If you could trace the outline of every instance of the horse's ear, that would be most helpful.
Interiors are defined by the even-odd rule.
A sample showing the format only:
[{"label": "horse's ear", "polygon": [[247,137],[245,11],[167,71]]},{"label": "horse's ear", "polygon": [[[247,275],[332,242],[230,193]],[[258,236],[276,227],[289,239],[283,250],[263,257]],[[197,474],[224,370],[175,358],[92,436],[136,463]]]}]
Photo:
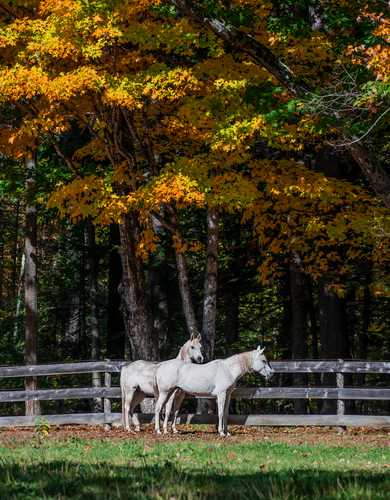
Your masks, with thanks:
[{"label": "horse's ear", "polygon": [[190,341],[193,341],[195,338],[194,334],[191,334]]},{"label": "horse's ear", "polygon": [[265,347],[261,349],[260,346],[260,344],[257,348],[258,351],[260,351],[260,355],[261,353],[262,355],[265,350]]},{"label": "horse's ear", "polygon": [[201,334],[199,334],[197,338],[197,339],[200,343],[201,338]]}]

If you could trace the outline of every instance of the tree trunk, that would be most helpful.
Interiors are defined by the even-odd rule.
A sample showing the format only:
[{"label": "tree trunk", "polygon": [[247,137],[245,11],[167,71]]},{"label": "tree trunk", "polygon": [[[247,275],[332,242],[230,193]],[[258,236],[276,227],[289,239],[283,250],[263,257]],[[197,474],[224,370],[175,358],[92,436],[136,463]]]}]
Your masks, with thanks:
[{"label": "tree trunk", "polygon": [[[301,257],[298,250],[290,249],[290,270],[291,292],[292,325],[291,327],[292,349],[292,359],[303,360],[307,358],[306,337],[306,317],[304,287],[304,276],[301,270]],[[294,399],[294,414],[307,414],[307,399]],[[295,373],[293,376],[293,386],[307,386],[307,375],[303,373]]]},{"label": "tree trunk", "polygon": [[[98,295],[98,264],[96,256],[96,247],[95,228],[90,215],[87,220],[88,242],[88,247],[89,259],[88,257],[89,271],[90,299],[90,317],[91,339],[91,360],[100,360],[100,347],[99,324]],[[92,385],[97,388],[101,386],[101,376],[99,372],[92,372]],[[94,398],[94,412],[103,412],[102,398]]]},{"label": "tree trunk", "polygon": [[[316,310],[314,302],[312,284],[310,275],[306,275],[306,285],[307,289],[308,305],[310,321],[310,327],[312,355],[312,359],[316,360],[319,359],[318,344],[318,330],[317,317]],[[315,386],[320,387],[321,385],[321,373],[314,373],[313,376]],[[318,413],[321,412],[323,400],[319,399],[315,401]]]},{"label": "tree trunk", "polygon": [[[370,287],[372,280],[372,264],[371,260],[368,264],[368,268],[365,273],[364,297],[363,301],[362,326],[362,330],[360,338],[359,358],[363,360],[367,359],[368,353],[369,328],[370,324],[371,304],[371,296]],[[366,373],[361,373],[357,375],[357,386],[360,387],[364,386],[366,377]],[[362,400],[356,400],[356,414],[362,414]]]},{"label": "tree trunk", "polygon": [[[183,309],[188,330],[190,335],[198,336],[199,333],[198,326],[194,310],[189,286],[187,265],[185,253],[178,251],[175,247],[174,251],[178,276],[179,288],[182,301]],[[171,230],[174,238],[181,238],[179,218],[175,207],[171,205],[166,205],[166,209],[171,223],[173,227]]]},{"label": "tree trunk", "polygon": [[238,269],[234,262],[228,262],[228,275],[230,279],[227,285],[228,289],[225,295],[225,327],[224,332],[226,345],[232,345],[239,341],[239,310],[240,288],[237,276]]},{"label": "tree trunk", "polygon": [[[203,305],[202,341],[204,362],[208,362],[213,359],[214,349],[217,294],[218,260],[219,230],[219,206],[215,206],[208,209],[207,216],[207,234],[206,259]],[[209,399],[201,398],[197,400],[197,406],[196,413],[200,414],[213,413],[215,409],[215,401]]]},{"label": "tree trunk", "polygon": [[[289,265],[284,264],[283,269],[284,271],[282,276],[278,278],[277,285],[278,302],[283,303],[283,310],[279,328],[277,335],[275,346],[279,351],[282,359],[292,359],[292,353],[291,336],[292,314],[291,289],[291,283]],[[291,373],[281,373],[279,377],[279,385],[284,387],[293,386],[293,377]],[[282,401],[278,406],[278,413],[284,411],[284,404]]]},{"label": "tree trunk", "polygon": [[26,253],[25,249],[22,255],[22,256],[20,272],[19,279],[18,289],[16,301],[15,322],[14,329],[14,343],[16,344],[18,340],[18,332],[19,318],[21,302],[21,297],[23,286],[25,270],[26,254]]},{"label": "tree trunk", "polygon": [[[37,365],[38,345],[37,298],[37,211],[33,196],[30,194],[30,190],[33,185],[34,181],[36,166],[36,155],[34,151],[31,157],[26,160],[27,176],[27,195],[25,237],[25,297],[26,319],[25,342],[25,365]],[[40,401],[26,401],[25,408],[26,415],[40,415]],[[25,391],[38,390],[38,377],[25,377]]]},{"label": "tree trunk", "polygon": [[227,289],[225,295],[225,328],[224,332],[226,345],[230,345],[239,341],[239,308],[240,288],[240,284],[239,280],[240,276],[240,269],[238,261],[238,253],[235,247],[238,246],[240,238],[240,225],[236,224],[235,236],[231,242],[231,248],[232,254],[228,261],[227,268]]},{"label": "tree trunk", "polygon": [[[338,296],[333,289],[334,280],[332,276],[325,275],[319,278],[318,287],[318,296],[319,318],[321,346],[321,359],[346,359],[350,358],[349,349],[347,309],[346,299]],[[323,402],[321,414],[336,413],[336,400],[326,400]],[[336,374],[324,373],[323,378],[323,386],[336,386]]]},{"label": "tree trunk", "polygon": [[312,5],[308,7],[309,19],[309,23],[313,31],[316,30],[323,32],[328,33],[328,29],[325,22],[324,13],[321,0],[312,0]]},{"label": "tree trunk", "polygon": [[0,257],[0,310],[2,309],[3,303],[3,285],[4,263],[4,235],[2,231],[3,229],[3,196],[0,202]]},{"label": "tree trunk", "polygon": [[122,263],[118,250],[120,243],[119,224],[111,224],[109,230],[109,245],[110,249],[109,258],[108,285],[108,304],[107,347],[107,357],[110,359],[124,359],[125,355],[125,327],[123,317],[120,310],[121,298],[118,290],[122,277]]},{"label": "tree trunk", "polygon": [[67,239],[67,245],[66,255],[68,258],[71,266],[74,270],[68,295],[68,299],[64,305],[66,313],[64,324],[64,336],[62,348],[62,354],[65,358],[69,356],[73,359],[85,359],[82,345],[84,336],[84,319],[85,315],[84,280],[84,226],[82,220],[73,225]]},{"label": "tree trunk", "polygon": [[140,228],[138,218],[138,212],[133,211],[123,215],[123,221],[120,227],[121,244],[120,251],[123,269],[123,275],[119,290],[121,297],[121,308],[125,323],[126,331],[128,335],[132,352],[133,359],[137,360],[141,359],[149,361],[156,361],[160,360],[158,345],[158,337],[153,328],[148,309],[145,277],[142,258],[137,255],[137,245],[140,240]]},{"label": "tree trunk", "polygon": [[[329,272],[320,277],[318,283],[318,312],[321,347],[321,359],[346,359],[351,358],[348,333],[347,302],[345,298],[339,297],[335,292],[333,286],[335,279],[336,268],[333,262],[328,262]],[[341,167],[339,153],[334,148],[328,147],[324,147],[317,152],[316,159],[316,172],[321,172],[327,177],[341,178]],[[325,400],[322,405],[321,412],[325,414],[332,413],[336,413],[336,400]],[[324,386],[336,386],[336,375],[324,373],[322,382]],[[327,250],[341,254],[339,248],[329,248],[328,246]],[[346,385],[351,385],[351,377],[345,376]]]},{"label": "tree trunk", "polygon": [[[164,253],[161,249],[149,255],[149,280],[150,302],[151,317],[153,326],[158,335],[159,343],[159,351],[162,359],[168,359],[171,352],[169,333],[168,289],[168,277],[166,261]],[[151,216],[154,231],[157,235],[163,231],[163,225],[155,218]]]},{"label": "tree trunk", "polygon": [[213,359],[214,350],[215,330],[217,295],[218,259],[219,231],[219,206],[214,206],[209,209],[207,213],[207,237],[206,256],[205,279],[204,286],[203,309],[202,338],[204,361],[207,362]]}]

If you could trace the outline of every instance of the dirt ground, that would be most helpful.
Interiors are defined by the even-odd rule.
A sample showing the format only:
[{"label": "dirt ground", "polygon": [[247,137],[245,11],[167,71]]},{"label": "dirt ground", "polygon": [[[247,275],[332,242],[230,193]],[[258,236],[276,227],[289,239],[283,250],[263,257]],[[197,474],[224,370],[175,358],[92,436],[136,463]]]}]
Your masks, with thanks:
[{"label": "dirt ground", "polygon": [[[213,425],[179,425],[179,435],[159,436],[155,434],[153,425],[142,425],[140,433],[126,433],[119,427],[106,432],[101,425],[73,426],[50,426],[50,439],[56,441],[66,441],[73,436],[87,440],[109,441],[114,443],[126,440],[141,440],[151,445],[155,443],[165,443],[193,441],[198,442],[214,442],[227,441],[231,444],[240,444],[244,442],[252,443],[270,440],[268,441],[297,445],[305,444],[310,446],[325,445],[368,445],[376,447],[390,447],[390,428],[384,427],[371,427],[349,428],[346,435],[338,435],[336,427],[263,427],[241,426],[229,426],[230,437],[222,438],[217,434]],[[0,428],[0,445],[5,446],[26,444],[37,435],[33,427],[13,427],[11,428]]]}]

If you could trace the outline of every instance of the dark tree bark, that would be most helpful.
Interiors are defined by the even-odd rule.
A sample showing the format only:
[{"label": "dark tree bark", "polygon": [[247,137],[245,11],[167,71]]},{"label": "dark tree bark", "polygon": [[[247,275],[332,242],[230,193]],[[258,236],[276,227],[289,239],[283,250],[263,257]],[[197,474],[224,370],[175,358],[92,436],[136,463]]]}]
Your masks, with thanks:
[{"label": "dark tree bark", "polygon": [[0,236],[0,309],[2,309],[3,301],[3,277],[4,255],[4,234],[2,233],[3,225],[3,206],[2,202],[3,200],[4,199],[0,200],[0,231],[1,229]]},{"label": "dark tree bark", "polygon": [[107,307],[108,311],[107,340],[107,357],[110,359],[124,359],[125,355],[125,327],[123,317],[120,310],[121,298],[118,290],[122,277],[122,264],[118,249],[120,245],[120,237],[118,224],[111,224],[109,230],[109,245],[110,249],[109,258],[108,285],[108,303]]},{"label": "dark tree bark", "polygon": [[[100,360],[100,346],[99,323],[98,296],[98,263],[96,255],[96,246],[95,229],[90,215],[87,220],[88,246],[89,259],[88,257],[89,271],[90,299],[90,319],[91,341],[91,360]],[[93,387],[101,387],[101,376],[99,372],[92,372],[92,383]],[[97,397],[94,401],[94,412],[103,412],[102,399]]]},{"label": "dark tree bark", "polygon": [[[37,308],[37,209],[30,191],[33,186],[36,167],[36,154],[32,151],[32,156],[26,160],[27,176],[27,195],[25,237],[25,296],[26,318],[25,343],[25,365],[35,365],[38,361],[38,331]],[[25,410],[26,415],[40,415],[40,401],[26,401]],[[25,377],[25,391],[38,390],[38,377]]]},{"label": "dark tree bark", "polygon": [[238,277],[239,270],[236,262],[231,260],[228,264],[228,273],[229,281],[227,285],[228,288],[225,295],[225,329],[224,329],[226,345],[230,345],[239,341],[239,308],[240,290],[239,275]]},{"label": "dark tree bark", "polygon": [[[215,330],[217,295],[218,271],[218,256],[219,234],[219,206],[214,206],[208,209],[207,216],[207,235],[206,256],[205,277],[204,286],[203,309],[202,341],[204,361],[209,363],[213,358],[214,350]],[[199,398],[197,404],[197,408],[196,412],[201,414],[208,413],[213,413],[215,409],[215,404],[214,400]]]},{"label": "dark tree bark", "polygon": [[121,309],[124,318],[126,329],[130,342],[133,359],[137,360],[141,359],[149,361],[156,361],[160,360],[158,345],[158,336],[153,328],[148,309],[145,277],[142,258],[137,255],[137,245],[140,240],[139,214],[135,210],[123,215],[123,221],[120,227],[121,244],[120,251],[123,269],[123,275],[119,290],[121,297]]},{"label": "dark tree bark", "polygon": [[[332,276],[325,275],[319,278],[318,285],[318,297],[319,319],[321,346],[321,359],[346,359],[350,358],[349,347],[347,308],[346,299],[338,296],[333,289],[334,280]],[[325,400],[323,403],[321,413],[336,413],[336,400]],[[324,373],[323,378],[323,386],[336,386],[336,381],[335,374],[330,374]]]},{"label": "dark tree bark", "polygon": [[[191,295],[190,291],[187,266],[186,257],[184,252],[180,252],[174,249],[176,265],[178,276],[179,287],[183,308],[185,318],[188,330],[190,335],[198,336],[199,332]],[[171,231],[174,239],[181,239],[182,237],[180,226],[180,221],[177,212],[176,207],[172,205],[165,205],[166,211],[169,216],[169,224],[165,226]],[[154,214],[158,220],[164,221],[156,214]]]},{"label": "dark tree bark", "polygon": [[[310,321],[310,325],[311,345],[312,359],[319,359],[318,340],[318,330],[317,313],[316,308],[314,303],[312,282],[310,276],[306,274],[306,281],[307,295],[309,315]],[[321,377],[319,373],[314,373],[313,375],[314,381],[316,386],[321,386]],[[317,407],[320,408],[322,404],[322,400],[317,400]]]},{"label": "dark tree bark", "polygon": [[[301,270],[301,257],[298,250],[290,249],[290,271],[291,293],[292,324],[291,328],[292,348],[292,359],[303,360],[307,358],[306,335],[306,313],[304,287],[304,276]],[[294,399],[294,414],[303,414],[307,413],[307,399]],[[293,382],[294,386],[303,386],[307,385],[307,375],[303,373],[295,373],[293,376]]]},{"label": "dark tree bark", "polygon": [[210,207],[207,213],[207,238],[206,255],[205,278],[204,286],[203,309],[202,340],[204,360],[206,362],[213,360],[214,349],[215,329],[216,314],[217,294],[218,262],[219,228],[219,206]]},{"label": "dark tree bark", "polygon": [[[279,330],[277,333],[277,348],[280,350],[282,359],[292,359],[292,353],[291,336],[292,314],[291,291],[290,269],[289,265],[284,265],[283,275],[278,279],[277,286],[278,302],[283,303],[283,310]],[[278,386],[293,386],[293,378],[291,373],[281,373],[279,376]],[[284,404],[278,405],[278,413],[284,408]]]},{"label": "dark tree bark", "polygon": [[[371,296],[370,287],[372,280],[372,261],[369,261],[367,265],[367,269],[365,273],[364,298],[363,301],[362,328],[360,339],[359,358],[363,360],[367,359],[368,352],[369,330],[371,310]],[[365,385],[366,374],[362,373],[357,375],[357,386],[361,387]],[[361,414],[362,410],[362,400],[356,400],[356,410],[357,414]]]},{"label": "dark tree bark", "polygon": [[62,347],[62,352],[63,356],[69,356],[73,359],[84,359],[84,355],[90,356],[82,351],[82,347],[84,338],[85,328],[84,277],[84,244],[85,240],[84,229],[84,220],[74,224],[67,238],[67,256],[71,265],[74,269],[71,288],[67,295],[68,299],[64,306],[66,313],[64,316],[64,337]]},{"label": "dark tree bark", "polygon": [[356,300],[356,288],[353,284],[350,288],[347,293],[346,299],[347,301],[347,309],[348,327],[349,349],[349,353],[350,357],[355,358],[355,339],[356,321],[356,317],[354,304]]},{"label": "dark tree bark", "polygon": [[[320,277],[318,283],[318,312],[321,347],[321,355],[322,359],[347,359],[351,358],[348,332],[347,302],[345,297],[339,297],[334,290],[336,268],[336,264],[328,261],[329,272]],[[317,152],[316,159],[316,172],[321,172],[327,177],[341,178],[341,165],[339,153],[331,147],[324,147]],[[336,400],[325,400],[322,405],[321,413],[336,413]],[[323,376],[323,386],[335,386],[336,382],[335,374],[325,374]],[[333,247],[328,250],[339,254],[342,260],[341,248]],[[351,385],[352,380],[351,377],[345,376],[345,386]]]},{"label": "dark tree bark", "polygon": [[[150,304],[152,324],[158,335],[159,341],[159,348],[161,359],[168,359],[171,352],[169,333],[168,289],[168,278],[166,258],[164,253],[161,249],[149,255],[149,280]],[[155,218],[151,216],[154,231],[157,235],[163,231],[163,225]]]},{"label": "dark tree bark", "polygon": [[240,288],[240,278],[239,253],[237,250],[240,240],[240,223],[235,223],[234,227],[229,235],[231,239],[230,244],[230,255],[227,264],[227,276],[225,296],[225,324],[224,333],[226,345],[228,346],[237,342],[239,338],[239,310]]},{"label": "dark tree bark", "polygon": [[25,273],[25,261],[26,253],[24,249],[22,256],[20,272],[19,276],[18,289],[16,300],[15,320],[14,331],[14,343],[17,344],[19,334],[18,330],[19,324],[19,318],[21,303],[21,297],[23,288]]},{"label": "dark tree bark", "polygon": [[312,5],[308,7],[309,18],[309,22],[313,31],[316,30],[323,32],[328,33],[328,29],[326,25],[324,15],[324,11],[321,0],[312,0]]}]

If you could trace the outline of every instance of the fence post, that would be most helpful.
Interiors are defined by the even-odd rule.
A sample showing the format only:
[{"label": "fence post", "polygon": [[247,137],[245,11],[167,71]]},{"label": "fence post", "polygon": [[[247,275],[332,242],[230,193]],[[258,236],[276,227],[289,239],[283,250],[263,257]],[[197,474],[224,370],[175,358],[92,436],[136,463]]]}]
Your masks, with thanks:
[{"label": "fence post", "polygon": [[[111,413],[111,398],[104,398],[104,409],[105,419],[107,419],[107,415]],[[111,373],[107,372],[105,372],[105,388],[111,388]],[[107,431],[111,429],[111,424],[106,422],[105,425],[105,430]],[[111,361],[108,359],[106,359],[106,363],[107,362]]]},{"label": "fence post", "polygon": [[[338,396],[337,403],[337,416],[344,415],[345,415],[345,400],[339,398]],[[339,390],[344,388],[344,373],[337,372],[336,377],[337,387]],[[346,434],[347,430],[345,426],[338,426],[338,434]],[[340,367],[340,369],[343,364],[343,360],[338,358],[337,363]]]}]

